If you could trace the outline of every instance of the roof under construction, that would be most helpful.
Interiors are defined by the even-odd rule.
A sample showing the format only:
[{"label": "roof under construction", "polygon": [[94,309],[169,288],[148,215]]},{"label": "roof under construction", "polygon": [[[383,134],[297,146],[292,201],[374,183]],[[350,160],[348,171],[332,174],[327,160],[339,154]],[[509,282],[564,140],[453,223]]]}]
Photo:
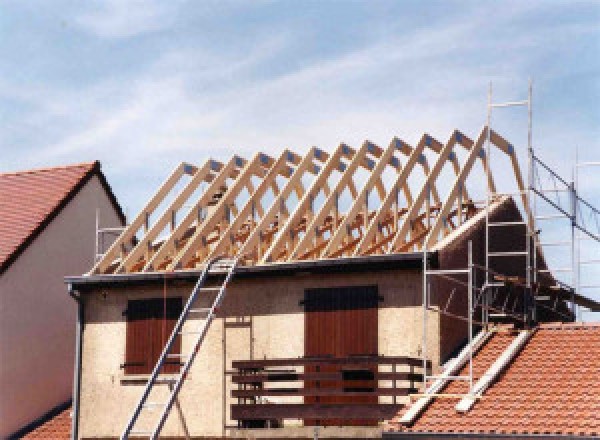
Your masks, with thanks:
[{"label": "roof under construction", "polygon": [[[197,269],[216,256],[238,257],[241,264],[251,266],[317,260],[417,252],[432,248],[482,209],[469,195],[466,183],[478,159],[482,164],[491,193],[496,193],[494,179],[488,164],[484,147],[488,134],[485,126],[475,140],[458,131],[453,132],[445,144],[425,133],[415,147],[396,137],[384,148],[366,140],[357,150],[343,143],[330,153],[313,146],[304,156],[285,150],[276,158],[260,152],[248,160],[236,155],[225,163],[210,159],[200,166],[183,163],[176,168],[142,210],[96,264],[90,274],[120,274]],[[518,188],[524,194],[523,182],[514,147],[506,140],[490,129],[489,141],[510,159]],[[455,179],[445,199],[441,199],[437,186],[442,170],[447,163],[451,164]],[[466,159],[460,164],[455,151],[460,147],[466,151]],[[422,173],[423,177],[416,191],[408,183]],[[530,215],[527,199],[523,196],[525,215]],[[434,159],[431,164],[427,159],[426,151]],[[350,201],[344,205],[341,201],[344,196]]]}]

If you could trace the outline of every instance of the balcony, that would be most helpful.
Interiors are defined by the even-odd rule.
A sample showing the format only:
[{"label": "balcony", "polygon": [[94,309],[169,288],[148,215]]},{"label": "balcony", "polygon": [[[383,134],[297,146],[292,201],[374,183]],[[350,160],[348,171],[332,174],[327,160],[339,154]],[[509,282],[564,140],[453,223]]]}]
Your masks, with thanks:
[{"label": "balcony", "polygon": [[[324,425],[342,426],[349,425],[375,425],[380,421],[392,418],[405,404],[410,394],[419,392],[423,379],[423,362],[420,358],[376,356],[329,357],[325,356],[286,359],[242,360],[233,362],[232,381],[238,388],[231,391],[231,396],[238,399],[231,407],[231,418],[237,421],[240,428],[281,427],[284,420],[302,420],[305,426]],[[432,369],[429,361],[426,368]]]}]

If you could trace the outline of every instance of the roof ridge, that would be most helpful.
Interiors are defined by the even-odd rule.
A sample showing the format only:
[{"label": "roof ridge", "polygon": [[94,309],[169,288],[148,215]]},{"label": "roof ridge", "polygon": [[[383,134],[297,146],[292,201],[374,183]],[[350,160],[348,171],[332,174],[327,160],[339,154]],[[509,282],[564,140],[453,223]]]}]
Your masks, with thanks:
[{"label": "roof ridge", "polygon": [[540,323],[539,326],[540,329],[551,329],[555,330],[564,329],[572,329],[595,328],[600,328],[600,322],[551,322],[549,323]]},{"label": "roof ridge", "polygon": [[37,173],[51,171],[83,167],[87,166],[91,168],[98,166],[100,161],[96,160],[91,162],[83,162],[74,164],[54,166],[52,167],[44,167],[24,170],[18,171],[0,172],[0,177],[8,176],[12,176]]}]

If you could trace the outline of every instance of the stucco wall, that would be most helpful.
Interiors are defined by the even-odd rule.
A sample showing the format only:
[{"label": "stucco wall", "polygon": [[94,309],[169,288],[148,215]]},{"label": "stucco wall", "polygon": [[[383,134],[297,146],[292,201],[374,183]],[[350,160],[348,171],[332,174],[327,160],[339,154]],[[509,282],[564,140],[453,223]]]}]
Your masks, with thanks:
[{"label": "stucco wall", "polygon": [[[304,356],[304,316],[301,302],[306,288],[359,285],[378,285],[379,293],[384,299],[379,305],[379,353],[386,356],[419,355],[422,342],[421,273],[410,270],[396,270],[373,273],[341,274],[324,276],[304,275],[241,280],[230,285],[222,312],[223,316],[215,320],[192,368],[191,373],[178,398],[191,435],[219,436],[224,434],[224,424],[230,425],[229,408],[231,385],[223,370],[230,370],[232,360],[255,358],[278,358]],[[81,437],[117,436],[123,428],[143,389],[143,384],[127,381],[120,366],[124,359],[126,322],[123,315],[128,299],[160,297],[164,294],[161,287],[142,288],[117,288],[84,293],[86,314],[83,345],[82,397],[80,421]],[[429,339],[434,362],[439,360],[436,340],[439,333],[437,315],[433,314],[429,320]],[[181,436],[183,432],[176,410],[173,410],[164,430],[164,435]],[[168,286],[168,295],[187,297],[192,286]],[[149,399],[154,402],[164,401],[166,384]],[[184,336],[182,352],[185,353],[193,336]],[[150,427],[149,420],[141,420],[137,426],[141,429]],[[195,327],[199,321],[187,323]],[[249,326],[238,325],[248,321]]]},{"label": "stucco wall", "polygon": [[118,226],[120,222],[106,194],[97,177],[93,177],[8,269],[0,278],[0,438],[4,438],[71,397],[74,359],[74,335],[76,315],[75,303],[68,295],[63,279],[65,275],[80,274],[90,269],[93,260],[96,208],[100,209],[102,226]]}]

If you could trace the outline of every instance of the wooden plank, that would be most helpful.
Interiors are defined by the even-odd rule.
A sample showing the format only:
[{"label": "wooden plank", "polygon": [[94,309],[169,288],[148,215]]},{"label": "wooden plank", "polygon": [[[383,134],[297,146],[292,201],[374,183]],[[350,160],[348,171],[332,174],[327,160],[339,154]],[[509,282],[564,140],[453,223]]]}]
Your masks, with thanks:
[{"label": "wooden plank", "polygon": [[[350,225],[362,209],[366,206],[366,212],[368,213],[368,196],[375,185],[380,179],[382,174],[394,156],[396,149],[396,144],[392,142],[379,158],[375,166],[354,202],[346,215],[344,221],[335,230],[322,253],[323,256],[327,257],[337,250],[343,239],[347,238]],[[368,214],[365,217],[365,221]]]},{"label": "wooden plank", "polygon": [[134,264],[136,263],[147,254],[149,249],[154,241],[172,219],[173,212],[178,212],[201,183],[207,181],[208,176],[212,171],[211,163],[208,160],[204,165],[199,168],[193,176],[192,180],[184,187],[171,204],[155,222],[138,243],[121,263],[115,272],[129,272]]},{"label": "wooden plank", "polygon": [[[262,153],[257,153],[246,164],[240,173],[225,194],[212,209],[210,213],[207,217],[196,229],[193,235],[187,241],[184,247],[173,259],[169,266],[170,271],[176,268],[186,267],[187,262],[191,259],[198,248],[206,247],[207,235],[212,232],[225,216],[225,209],[232,209],[232,204],[246,186],[251,185],[251,177],[254,176],[264,177],[264,171],[263,166],[269,168],[274,162],[272,158]],[[249,197],[253,198],[253,193],[249,192]],[[237,217],[239,213],[233,212],[234,216]]]},{"label": "wooden plank", "polygon": [[421,188],[420,192],[404,217],[399,227],[391,244],[392,251],[397,251],[402,245],[406,238],[407,234],[412,227],[412,223],[419,214],[429,190],[431,183],[437,179],[452,152],[455,145],[459,144],[470,150],[474,142],[464,135],[455,130],[451,136],[447,143],[441,151],[435,164],[431,172],[427,177]]},{"label": "wooden plank", "polygon": [[[295,358],[265,359],[234,361],[232,363],[232,369],[253,370],[262,369],[272,367],[283,367],[300,366],[324,364],[352,366],[354,368],[365,366],[369,367],[375,364],[382,365],[399,365],[414,366],[418,367],[422,366],[422,359],[405,356],[356,356],[340,358],[336,358],[327,356],[320,356],[318,357],[303,357]],[[432,366],[429,360],[427,365]]]},{"label": "wooden plank", "polygon": [[244,224],[254,222],[254,217],[253,212],[258,214],[259,219],[264,218],[264,210],[262,209],[261,200],[268,190],[271,189],[275,197],[280,193],[280,189],[277,184],[276,180],[277,176],[283,176],[289,179],[293,174],[293,169],[289,166],[298,164],[303,160],[301,156],[286,149],[282,153],[271,168],[260,182],[252,196],[246,203],[234,220],[220,236],[213,249],[207,256],[208,259],[216,257],[218,255],[227,255],[231,256],[231,249],[234,245],[235,237],[241,238],[240,231]]},{"label": "wooden plank", "polygon": [[316,155],[320,155],[320,150],[313,146],[301,161],[292,175],[276,197],[264,215],[249,235],[247,239],[238,251],[238,257],[247,258],[250,253],[256,254],[251,257],[261,260],[261,236],[265,231],[276,220],[277,216],[284,213],[285,202],[288,198],[292,191],[296,190],[297,185],[301,185],[303,176],[308,172],[314,172]]},{"label": "wooden plank", "polygon": [[251,398],[265,396],[270,396],[291,397],[295,396],[310,397],[372,397],[387,396],[406,396],[419,391],[415,388],[381,388],[353,387],[349,386],[345,388],[290,388],[231,390],[231,397],[236,398]]},{"label": "wooden plank", "polygon": [[326,200],[321,208],[308,225],[305,234],[288,256],[288,260],[294,260],[298,255],[307,251],[315,245],[314,241],[316,237],[316,228],[322,225],[324,221],[330,214],[333,209],[333,224],[337,226],[339,214],[337,205],[339,196],[347,186],[349,188],[352,181],[352,177],[358,168],[365,160],[367,156],[369,145],[366,141],[358,150],[347,167],[329,196]]},{"label": "wooden plank", "polygon": [[[185,174],[189,171],[195,172],[196,168],[188,164],[182,162],[175,168],[171,174],[162,184],[146,205],[130,223],[119,237],[112,244],[101,259],[97,262],[90,272],[91,274],[104,273],[107,269],[120,254],[123,248],[131,243],[139,230],[147,223],[148,216],[151,215],[181,178]],[[218,162],[209,160],[207,163],[213,163],[217,166],[223,166]]]},{"label": "wooden plank", "polygon": [[[362,238],[357,245],[354,251],[354,256],[361,255],[372,242],[379,229],[379,225],[383,216],[387,214],[395,203],[397,199],[397,191],[403,183],[406,182],[409,176],[412,172],[416,163],[425,157],[422,154],[424,149],[427,145],[431,145],[435,143],[433,139],[429,135],[424,134],[418,144],[411,152],[407,162],[403,169],[398,175],[392,187],[396,189],[396,191],[390,191],[386,197],[382,202],[374,217],[369,224]],[[397,143],[397,148],[404,148],[405,142],[396,138],[393,142]]]},{"label": "wooden plank", "polygon": [[355,419],[388,420],[395,416],[404,405],[392,404],[322,404],[231,404],[231,418],[234,420],[256,420],[279,419],[315,419],[319,420],[336,419],[348,420]]},{"label": "wooden plank", "polygon": [[246,161],[234,155],[220,171],[203,194],[199,198],[181,222],[177,225],[168,238],[155,253],[146,263],[142,271],[153,270],[156,266],[164,261],[168,256],[173,257],[178,251],[177,246],[179,241],[188,231],[194,222],[198,217],[198,210],[207,206],[213,195],[216,194],[226,181],[234,172],[240,160],[244,162]]},{"label": "wooden plank", "polygon": [[[467,178],[470,173],[475,162],[478,157],[482,157],[483,149],[488,130],[484,127],[474,145],[471,149],[464,164],[462,169],[455,180],[447,197],[443,204],[429,233],[424,242],[425,248],[430,248],[438,241],[439,233],[447,220],[454,205],[458,198],[462,206],[462,200],[460,200],[461,190],[465,188]],[[463,213],[455,212],[460,217]]]},{"label": "wooden plank", "polygon": [[[350,158],[355,154],[354,150],[344,144],[340,144],[330,156],[318,175],[304,195],[300,200],[296,208],[288,219],[284,227],[279,230],[271,245],[262,258],[261,264],[272,261],[273,255],[277,255],[281,248],[293,241],[290,236],[291,228],[297,228],[301,222],[311,218],[315,214],[311,212],[313,200],[325,186],[329,177],[334,170],[339,169],[343,165],[340,161],[342,156]],[[331,191],[327,191],[325,195],[328,196]]]},{"label": "wooden plank", "polygon": [[[297,373],[298,372],[270,372],[266,369],[264,373],[244,374],[236,374],[231,376],[232,383],[249,384],[255,384],[269,382],[293,382],[309,380],[331,381],[351,380],[347,377],[353,377],[352,373],[362,370],[354,370],[327,372]],[[372,380],[377,381],[405,381],[420,382],[424,379],[421,374],[405,372],[374,372]]]}]

